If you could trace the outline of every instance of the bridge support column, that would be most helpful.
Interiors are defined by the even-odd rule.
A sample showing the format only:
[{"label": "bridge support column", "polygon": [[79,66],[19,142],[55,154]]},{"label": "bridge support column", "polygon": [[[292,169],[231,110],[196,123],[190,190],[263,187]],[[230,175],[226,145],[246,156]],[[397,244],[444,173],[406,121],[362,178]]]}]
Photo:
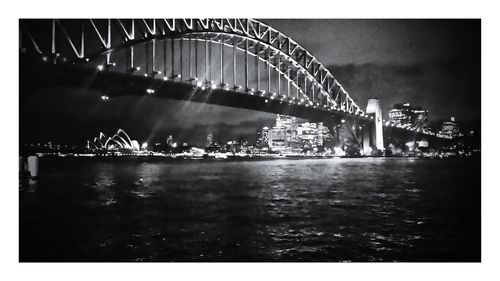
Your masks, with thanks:
[{"label": "bridge support column", "polygon": [[365,136],[367,132],[372,136],[368,139],[372,140],[371,144],[374,144],[374,148],[382,151],[384,150],[383,137],[382,111],[380,105],[378,98],[373,98],[369,99],[366,110],[366,113],[372,115],[373,117],[374,124],[368,127],[370,128],[366,131],[363,138],[363,146],[365,143]]},{"label": "bridge support column", "polygon": [[363,154],[366,155],[371,155],[373,144],[372,134],[373,130],[373,125],[371,124],[364,126],[362,132],[362,138]]}]

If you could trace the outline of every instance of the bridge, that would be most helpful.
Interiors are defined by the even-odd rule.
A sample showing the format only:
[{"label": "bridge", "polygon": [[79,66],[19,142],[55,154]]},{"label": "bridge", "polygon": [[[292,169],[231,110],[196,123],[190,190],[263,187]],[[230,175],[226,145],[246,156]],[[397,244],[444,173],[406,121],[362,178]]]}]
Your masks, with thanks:
[{"label": "bridge", "polygon": [[323,123],[331,129],[342,147],[355,148],[362,152],[384,149],[384,134],[396,134],[406,141],[425,137],[431,142],[439,142],[442,137],[418,128],[395,126],[383,120],[378,99],[370,99],[365,111],[360,108],[354,99],[321,62],[292,38],[261,22],[250,19],[76,19],[67,20],[47,19],[43,20],[20,20],[20,81],[31,81],[20,85],[21,94],[30,94],[40,88],[61,85],[104,92],[102,102],[121,95],[149,96],[214,104],[294,116]]}]

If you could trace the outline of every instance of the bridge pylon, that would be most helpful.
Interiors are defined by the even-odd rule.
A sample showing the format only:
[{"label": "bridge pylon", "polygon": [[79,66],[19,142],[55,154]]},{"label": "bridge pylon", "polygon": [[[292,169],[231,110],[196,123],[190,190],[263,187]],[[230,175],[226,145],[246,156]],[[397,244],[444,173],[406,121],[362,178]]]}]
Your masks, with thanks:
[{"label": "bridge pylon", "polygon": [[383,132],[383,127],[382,112],[378,98],[371,98],[368,102],[366,110],[366,114],[373,116],[373,123],[367,126],[363,133],[363,149],[366,154],[373,150],[377,150],[384,151]]}]

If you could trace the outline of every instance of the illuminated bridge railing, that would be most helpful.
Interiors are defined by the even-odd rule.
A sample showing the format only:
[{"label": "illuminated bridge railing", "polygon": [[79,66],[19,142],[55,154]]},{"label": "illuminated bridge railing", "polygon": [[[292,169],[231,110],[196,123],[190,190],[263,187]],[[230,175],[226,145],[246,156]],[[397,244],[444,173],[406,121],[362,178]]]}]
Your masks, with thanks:
[{"label": "illuminated bridge railing", "polygon": [[[258,21],[249,19],[98,19],[78,19],[66,20],[48,19],[46,20],[21,20],[21,53],[37,57],[45,63],[62,64],[77,64],[86,67],[96,67],[100,70],[117,71],[134,75],[142,75],[154,78],[191,84],[195,87],[206,89],[220,88],[282,101],[326,111],[341,112],[359,116],[363,118],[369,118],[331,73],[311,54],[291,38],[271,27]],[[151,89],[148,94],[155,93]]]}]

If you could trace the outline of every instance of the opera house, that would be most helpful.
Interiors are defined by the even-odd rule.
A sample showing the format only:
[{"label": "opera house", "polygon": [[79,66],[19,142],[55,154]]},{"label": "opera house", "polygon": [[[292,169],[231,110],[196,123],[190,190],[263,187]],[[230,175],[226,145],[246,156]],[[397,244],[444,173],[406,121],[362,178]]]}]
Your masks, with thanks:
[{"label": "opera house", "polygon": [[136,152],[140,151],[139,143],[135,140],[131,140],[127,133],[123,129],[119,129],[112,137],[105,137],[107,136],[100,131],[99,137],[94,137],[93,141],[87,140],[87,149],[92,150],[106,151],[129,152]]}]

